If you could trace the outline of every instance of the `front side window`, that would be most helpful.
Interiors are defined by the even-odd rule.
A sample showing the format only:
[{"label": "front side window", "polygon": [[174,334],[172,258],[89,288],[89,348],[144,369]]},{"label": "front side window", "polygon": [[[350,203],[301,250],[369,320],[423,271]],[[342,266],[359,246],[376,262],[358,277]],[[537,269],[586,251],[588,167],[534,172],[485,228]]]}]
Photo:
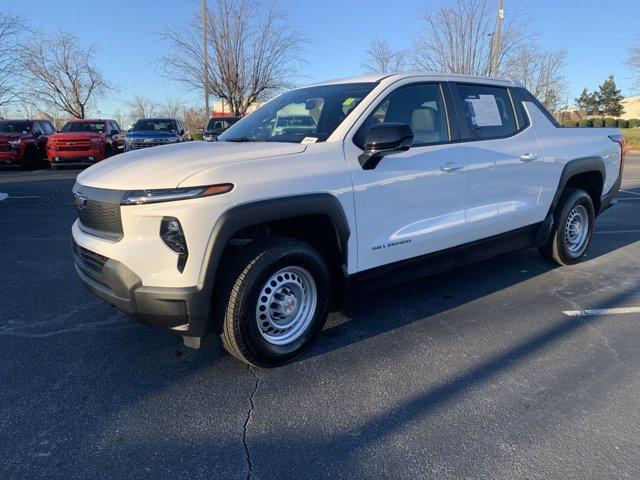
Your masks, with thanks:
[{"label": "front side window", "polygon": [[64,125],[61,131],[62,133],[75,132],[101,133],[105,130],[105,122],[69,122]]},{"label": "front side window", "polygon": [[449,136],[444,105],[441,94],[439,85],[434,83],[404,86],[394,91],[377,107],[360,128],[353,140],[360,148],[364,147],[366,134],[372,126],[382,123],[402,123],[410,125],[414,134],[413,146],[416,147],[449,141]]},{"label": "front side window", "polygon": [[484,139],[504,137],[514,134],[517,130],[517,126],[512,103],[506,88],[467,84],[457,84],[459,95],[459,104],[462,111],[462,126],[467,129],[469,139]]},{"label": "front side window", "polygon": [[247,117],[232,126],[218,137],[218,141],[250,141],[299,143],[303,141],[310,143],[322,142],[326,140],[371,90],[375,87],[376,83],[356,83],[352,84],[337,84],[303,88],[285,93],[264,105]]}]

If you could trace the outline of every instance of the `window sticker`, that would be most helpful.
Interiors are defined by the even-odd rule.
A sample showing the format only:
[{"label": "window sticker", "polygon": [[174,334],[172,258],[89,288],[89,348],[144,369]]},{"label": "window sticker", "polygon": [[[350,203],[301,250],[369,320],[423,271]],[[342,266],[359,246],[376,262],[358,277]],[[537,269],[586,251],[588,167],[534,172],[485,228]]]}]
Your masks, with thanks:
[{"label": "window sticker", "polygon": [[473,125],[479,127],[502,126],[503,124],[496,100],[495,95],[485,95],[481,94],[476,98],[467,98],[466,100]]},{"label": "window sticker", "polygon": [[318,140],[318,138],[314,137],[306,137],[299,143],[304,144],[312,144],[317,142]]}]

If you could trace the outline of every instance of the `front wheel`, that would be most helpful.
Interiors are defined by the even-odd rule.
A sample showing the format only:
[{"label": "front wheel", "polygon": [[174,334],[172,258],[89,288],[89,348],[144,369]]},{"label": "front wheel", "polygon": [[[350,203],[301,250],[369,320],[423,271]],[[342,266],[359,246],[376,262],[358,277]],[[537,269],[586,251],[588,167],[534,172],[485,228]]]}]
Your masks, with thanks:
[{"label": "front wheel", "polygon": [[541,255],[549,261],[562,265],[569,265],[578,263],[589,245],[592,234],[595,218],[595,210],[591,198],[585,191],[571,188],[565,191],[554,216],[555,225],[547,244],[539,248]]},{"label": "front wheel", "polygon": [[288,362],[306,350],[321,330],[326,320],[330,296],[330,273],[325,261],[318,251],[309,245],[296,239],[275,237],[255,241],[238,254],[227,257],[221,266],[228,271],[226,286],[218,300],[225,305],[223,317],[221,338],[226,349],[243,362],[262,367],[274,367]]}]

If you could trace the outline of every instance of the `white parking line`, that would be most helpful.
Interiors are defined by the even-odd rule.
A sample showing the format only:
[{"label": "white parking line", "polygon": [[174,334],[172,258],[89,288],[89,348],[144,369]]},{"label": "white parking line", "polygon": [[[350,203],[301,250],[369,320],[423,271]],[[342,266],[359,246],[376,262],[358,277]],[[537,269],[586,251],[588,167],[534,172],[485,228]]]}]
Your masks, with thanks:
[{"label": "white parking line", "polygon": [[628,193],[628,194],[640,196],[640,193],[630,191],[622,189],[621,188],[620,192]]},{"label": "white parking line", "polygon": [[640,307],[628,307],[624,308],[599,309],[587,310],[581,310],[563,311],[564,314],[570,316],[589,316],[608,315],[619,314],[640,313]]},{"label": "white parking line", "polygon": [[605,231],[598,231],[592,232],[595,234],[617,234],[636,233],[640,233],[640,230],[636,229],[631,229],[629,230],[621,230]]},{"label": "white parking line", "polygon": [[0,192],[0,201],[2,201],[6,199],[7,197],[8,199],[8,194]]}]

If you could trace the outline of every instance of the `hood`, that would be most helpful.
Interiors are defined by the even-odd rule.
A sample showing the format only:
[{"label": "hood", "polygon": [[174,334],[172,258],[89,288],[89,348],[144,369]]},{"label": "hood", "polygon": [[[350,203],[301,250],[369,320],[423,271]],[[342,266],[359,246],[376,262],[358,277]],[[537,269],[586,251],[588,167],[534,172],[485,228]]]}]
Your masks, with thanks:
[{"label": "hood", "polygon": [[49,139],[54,140],[66,141],[73,140],[88,140],[94,138],[99,138],[101,134],[90,132],[66,132],[62,133],[58,133],[50,136]]},{"label": "hood", "polygon": [[[98,188],[129,190],[175,188],[187,178],[199,172],[213,167],[304,152],[307,146],[299,144],[268,142],[242,143],[222,142],[188,142],[132,151],[103,160],[83,171],[76,179],[80,184]],[[220,182],[226,182],[221,177]]]},{"label": "hood", "polygon": [[131,131],[127,133],[125,137],[128,139],[143,138],[174,138],[178,136],[178,132],[172,132],[149,130],[151,131]]}]

